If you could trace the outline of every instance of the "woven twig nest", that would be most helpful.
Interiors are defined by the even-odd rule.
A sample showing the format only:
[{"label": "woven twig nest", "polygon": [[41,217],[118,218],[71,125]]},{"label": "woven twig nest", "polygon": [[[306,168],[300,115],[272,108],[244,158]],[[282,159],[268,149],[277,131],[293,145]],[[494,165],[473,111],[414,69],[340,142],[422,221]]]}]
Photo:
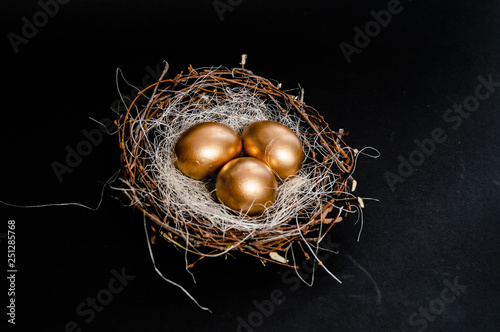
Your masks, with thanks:
[{"label": "woven twig nest", "polygon": [[[352,178],[357,150],[345,145],[343,130],[332,131],[322,116],[303,102],[303,91],[296,89],[296,96],[282,90],[280,85],[244,69],[244,62],[241,68],[230,69],[221,67],[196,70],[190,66],[186,75],[182,72],[173,78],[163,79],[141,91],[125,113],[119,119],[119,138],[123,171],[121,176],[122,190],[128,197],[132,205],[139,209],[149,218],[156,237],[161,237],[179,247],[197,255],[197,259],[241,252],[258,258],[265,262],[270,261],[289,266],[294,266],[287,257],[291,246],[297,242],[307,256],[307,250],[317,246],[331,228],[356,206],[363,205],[362,200],[352,194],[356,182]],[[201,122],[212,121],[226,124],[239,133],[249,124],[261,120],[271,120],[282,123],[294,131],[302,142],[305,155],[302,168],[298,174],[279,183],[276,201],[261,216],[251,217],[236,214],[219,203],[214,193],[213,179],[198,181],[183,175],[175,166],[173,148],[178,137],[186,128]]]}]

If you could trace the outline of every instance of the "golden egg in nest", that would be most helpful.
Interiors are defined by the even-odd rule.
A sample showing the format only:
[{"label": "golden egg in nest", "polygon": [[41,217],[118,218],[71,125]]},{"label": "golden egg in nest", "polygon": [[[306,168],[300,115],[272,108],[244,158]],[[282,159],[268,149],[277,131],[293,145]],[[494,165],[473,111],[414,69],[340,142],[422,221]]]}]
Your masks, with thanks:
[{"label": "golden egg in nest", "polygon": [[277,182],[275,176],[267,165],[257,159],[249,157],[242,157],[231,160],[220,171],[217,177],[216,184],[216,195],[220,202],[236,212],[244,215],[255,216],[263,213],[265,209],[272,205],[276,197],[277,187]]},{"label": "golden egg in nest", "polygon": [[266,163],[274,172],[279,178],[283,180],[295,174],[301,169],[303,161],[304,155],[302,143],[295,133],[286,126],[280,123],[272,121],[257,121],[247,126],[244,130],[242,134],[243,149],[247,155],[258,159]]},{"label": "golden egg in nest", "polygon": [[241,139],[237,132],[228,126],[220,123],[212,122],[203,122],[190,127],[181,134],[176,142],[174,150],[176,158],[175,164],[184,174],[194,179],[201,180],[216,172],[229,161],[239,156],[241,152],[242,146]]}]

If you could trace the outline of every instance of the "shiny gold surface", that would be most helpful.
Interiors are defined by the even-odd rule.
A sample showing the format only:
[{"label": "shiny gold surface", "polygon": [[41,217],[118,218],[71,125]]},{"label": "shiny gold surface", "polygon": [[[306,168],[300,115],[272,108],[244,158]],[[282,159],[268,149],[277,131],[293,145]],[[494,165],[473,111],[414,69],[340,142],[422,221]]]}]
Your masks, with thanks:
[{"label": "shiny gold surface", "polygon": [[195,179],[204,179],[210,174],[215,172],[221,167],[229,161],[239,156],[242,148],[241,140],[238,134],[231,128],[223,124],[212,122],[203,122],[189,128],[181,134],[175,146],[176,166],[186,175]]},{"label": "shiny gold surface", "polygon": [[295,174],[300,170],[304,156],[303,149],[301,142],[292,130],[285,126],[279,123],[271,121],[259,121],[253,123],[246,127],[242,134],[243,148],[248,155],[256,158],[268,164],[280,179],[284,179]]},{"label": "shiny gold surface", "polygon": [[218,175],[216,182],[216,194],[220,202],[232,209],[238,212],[252,216],[260,214],[273,203],[276,197],[277,185],[276,179],[269,167],[262,162],[254,158],[248,157],[241,157],[230,161],[222,168]]}]

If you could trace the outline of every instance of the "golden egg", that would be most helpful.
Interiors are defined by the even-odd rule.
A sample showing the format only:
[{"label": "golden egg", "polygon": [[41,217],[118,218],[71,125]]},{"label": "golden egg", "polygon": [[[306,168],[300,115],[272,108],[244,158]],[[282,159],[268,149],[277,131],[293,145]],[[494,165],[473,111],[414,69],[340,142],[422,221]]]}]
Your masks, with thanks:
[{"label": "golden egg", "polygon": [[254,216],[262,213],[267,208],[272,205],[276,197],[277,183],[275,176],[267,165],[257,159],[249,157],[240,157],[229,162],[222,168],[218,175],[216,182],[216,194],[219,201],[231,209],[244,215]]},{"label": "golden egg", "polygon": [[280,179],[285,179],[295,174],[301,169],[304,156],[303,148],[300,140],[293,131],[284,125],[273,121],[259,121],[251,124],[244,129],[242,136],[243,148],[247,155],[258,159],[264,162],[271,167],[271,168]]},{"label": "golden egg", "polygon": [[241,139],[236,131],[226,125],[214,122],[204,122],[195,125],[189,128],[182,133],[178,139],[175,146],[176,166],[186,175],[194,179],[200,180],[217,171],[225,164],[229,161],[239,156],[242,148]]}]

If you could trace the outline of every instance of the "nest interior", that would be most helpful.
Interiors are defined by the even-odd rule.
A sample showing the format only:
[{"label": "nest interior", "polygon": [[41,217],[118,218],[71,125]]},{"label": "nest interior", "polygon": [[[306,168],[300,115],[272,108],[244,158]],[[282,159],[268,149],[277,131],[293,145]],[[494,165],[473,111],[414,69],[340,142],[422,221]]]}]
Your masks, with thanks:
[{"label": "nest interior", "polygon": [[[239,252],[257,257],[264,262],[269,261],[288,266],[295,266],[287,259],[292,244],[298,244],[305,254],[319,244],[334,224],[363,204],[362,199],[353,195],[356,183],[352,176],[358,151],[348,146],[344,141],[345,132],[341,129],[336,131],[332,130],[321,115],[303,102],[303,91],[296,89],[294,94],[282,90],[280,84],[254,74],[243,67],[230,69],[222,67],[195,69],[190,66],[186,74],[182,72],[172,78],[164,79],[168,65],[159,81],[141,91],[118,120],[122,170],[120,190],[129,198],[130,204],[143,212],[148,219],[156,237],[160,237],[197,256],[196,260]],[[216,201],[212,179],[197,181],[184,176],[174,165],[173,147],[179,135],[190,126],[203,121],[214,121],[226,124],[240,133],[247,124],[261,120],[272,120],[285,124],[295,132],[303,144],[305,157],[301,171],[295,176],[280,183],[276,202],[259,217],[249,217],[235,214]]]}]

